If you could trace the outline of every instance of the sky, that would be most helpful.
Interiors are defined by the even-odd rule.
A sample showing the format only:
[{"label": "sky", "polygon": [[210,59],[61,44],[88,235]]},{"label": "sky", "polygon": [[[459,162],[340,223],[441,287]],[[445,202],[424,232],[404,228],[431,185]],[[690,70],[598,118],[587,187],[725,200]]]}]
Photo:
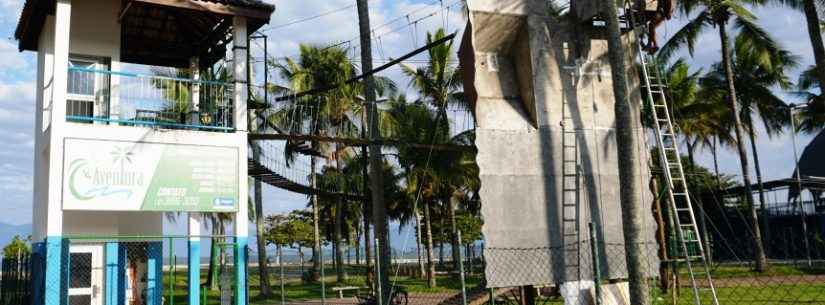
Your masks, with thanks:
[{"label": "sky", "polygon": [[[0,224],[17,225],[31,223],[31,206],[33,173],[34,87],[36,65],[34,52],[19,53],[13,35],[22,5],[23,0],[0,0],[0,98],[0,161]],[[297,56],[300,43],[327,45],[333,43],[351,41],[342,45],[353,49],[352,57],[357,60],[358,28],[355,0],[266,0],[278,7],[263,32],[269,36],[269,55],[278,58]],[[423,45],[427,32],[446,25],[449,32],[462,32],[465,21],[453,0],[444,0],[443,5],[437,0],[370,0],[372,25],[376,36],[380,36],[373,49],[377,65],[383,64],[388,57],[397,57]],[[786,48],[801,58],[802,68],[813,63],[803,14],[781,7],[766,7],[755,10],[759,23]],[[760,131],[758,146],[765,180],[791,177],[794,161],[790,133],[770,138]],[[700,36],[694,56],[682,53],[696,68],[709,66],[720,58],[718,37],[714,29]],[[266,213],[278,213],[306,207],[306,197],[267,187],[264,194]],[[723,150],[720,156],[721,172],[734,176],[740,176],[739,162],[733,150]],[[398,68],[392,68],[381,74],[395,80],[403,92],[414,95],[408,85],[410,81],[404,77]],[[660,32],[663,42],[684,24],[683,16],[677,15],[675,19],[668,22]],[[709,151],[700,151],[698,161],[706,167],[713,167]],[[812,139],[810,135],[799,135],[800,148]],[[260,45],[252,44],[252,50],[260,57]],[[305,21],[297,22],[327,12],[324,16]],[[797,69],[791,77],[796,80]]]}]

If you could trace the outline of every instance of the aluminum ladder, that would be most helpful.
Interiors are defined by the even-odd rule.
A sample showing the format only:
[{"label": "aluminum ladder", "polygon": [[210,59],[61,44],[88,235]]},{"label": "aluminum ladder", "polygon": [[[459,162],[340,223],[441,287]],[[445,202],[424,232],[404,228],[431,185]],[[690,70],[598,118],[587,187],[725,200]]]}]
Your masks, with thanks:
[{"label": "aluminum ladder", "polygon": [[[644,50],[642,39],[646,28],[645,23],[636,23],[634,19],[638,12],[634,10],[631,3],[627,2],[623,19],[625,30],[631,30],[634,34],[636,50],[641,68],[641,83],[643,91],[643,98],[647,99],[653,121],[656,136],[657,148],[660,163],[666,183],[671,210],[676,230],[678,242],[682,252],[681,256],[676,259],[685,263],[690,276],[695,305],[703,305],[697,278],[704,278],[707,282],[713,305],[719,305],[717,294],[710,273],[710,268],[697,224],[678,145],[678,138],[671,113],[669,109],[665,83],[655,59]],[[695,267],[699,267],[700,271],[696,272]],[[695,261],[700,266],[694,266]]]},{"label": "aluminum ladder", "polygon": [[[573,109],[565,101],[562,112],[562,181],[562,237],[564,250],[565,270],[565,277],[567,281],[581,281],[581,242],[580,225],[581,177],[580,156],[578,138],[578,132],[571,116]],[[576,279],[568,279],[569,275],[574,275]]]}]

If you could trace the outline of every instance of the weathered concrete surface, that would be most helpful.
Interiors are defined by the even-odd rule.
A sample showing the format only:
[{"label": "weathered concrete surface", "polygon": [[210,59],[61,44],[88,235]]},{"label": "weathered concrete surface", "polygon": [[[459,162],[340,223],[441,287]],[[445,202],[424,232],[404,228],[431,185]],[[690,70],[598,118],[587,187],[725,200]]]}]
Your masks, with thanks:
[{"label": "weathered concrete surface", "polygon": [[[479,150],[477,160],[480,168],[482,208],[484,220],[486,271],[488,286],[497,287],[558,283],[592,278],[590,247],[587,225],[592,221],[598,225],[599,247],[602,275],[616,280],[626,276],[620,204],[613,92],[607,55],[606,31],[603,27],[575,26],[547,17],[544,0],[511,0],[505,1],[469,0],[469,23],[460,52],[460,59],[465,70],[465,92],[473,103],[477,124],[476,144]],[[583,175],[578,209],[580,242],[570,243],[570,238],[563,237],[562,203],[562,157],[563,120],[566,116],[568,130],[575,130]],[[656,255],[655,226],[652,215],[644,218],[650,274],[657,274],[658,260]],[[641,145],[642,160],[641,185],[648,185],[647,149]],[[636,71],[627,71],[635,83],[630,84],[632,101],[641,102]],[[648,210],[653,199],[645,187],[639,190]],[[629,56],[636,53],[627,40]],[[637,131],[643,139],[641,124],[637,123]]]}]

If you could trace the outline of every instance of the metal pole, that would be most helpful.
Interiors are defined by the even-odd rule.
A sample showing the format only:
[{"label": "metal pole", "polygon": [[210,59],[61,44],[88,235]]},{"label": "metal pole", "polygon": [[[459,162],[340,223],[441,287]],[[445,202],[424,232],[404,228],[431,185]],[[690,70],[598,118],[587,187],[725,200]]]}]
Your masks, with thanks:
[{"label": "metal pole", "polygon": [[[377,305],[382,305],[383,303],[382,290],[382,286],[380,282],[381,274],[381,256],[376,254],[375,258],[375,266],[376,274],[374,282],[376,287],[377,297]],[[379,244],[379,238],[375,238],[375,249],[376,253],[380,247]]]},{"label": "metal pole", "polygon": [[590,244],[592,260],[593,267],[594,285],[596,297],[596,305],[602,305],[601,278],[600,266],[599,261],[599,255],[597,245],[596,223],[590,221],[589,226],[590,240]]},{"label": "metal pole", "polygon": [[268,67],[268,45],[267,47],[268,41],[268,36],[264,35],[262,35],[264,42],[264,81],[264,104],[268,104],[269,103],[268,98],[268,76],[269,72]]},{"label": "metal pole", "polygon": [[282,251],[283,251],[280,247],[279,250],[279,255],[278,257],[280,269],[280,280],[281,300],[281,305],[285,305],[285,294],[284,275],[283,256]]},{"label": "metal pole", "polygon": [[175,283],[174,267],[175,261],[174,263],[173,245],[173,241],[171,237],[169,239],[169,264],[170,262],[169,271],[170,278],[169,285],[169,304],[174,305],[174,281]]},{"label": "metal pole", "polygon": [[811,267],[812,263],[810,252],[809,242],[807,236],[808,234],[805,211],[804,210],[803,193],[800,169],[799,164],[799,157],[797,149],[796,131],[794,111],[797,107],[793,105],[789,109],[791,126],[792,130],[791,129],[794,156],[794,160],[796,164],[795,176],[799,192],[798,197],[797,196],[799,202],[801,219],[802,223],[803,235],[807,261],[808,266]]},{"label": "metal pole", "polygon": [[[462,297],[462,305],[468,305],[467,300],[466,285],[464,271],[464,265],[462,256],[461,249],[458,249],[458,257],[459,271],[461,287]],[[460,246],[462,243],[461,234],[461,230],[456,230],[457,236],[458,245]]]},{"label": "metal pole", "polygon": [[323,247],[319,248],[320,271],[321,291],[322,301],[322,305],[326,304],[325,278],[325,267],[323,251]]},{"label": "metal pole", "polygon": [[489,288],[489,304],[491,305],[495,305],[495,301],[494,288]]}]

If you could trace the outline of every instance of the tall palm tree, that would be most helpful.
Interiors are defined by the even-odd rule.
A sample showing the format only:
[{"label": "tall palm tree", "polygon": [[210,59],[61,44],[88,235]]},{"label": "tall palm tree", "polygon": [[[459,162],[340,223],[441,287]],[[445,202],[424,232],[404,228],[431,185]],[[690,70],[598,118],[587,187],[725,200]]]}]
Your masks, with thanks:
[{"label": "tall palm tree", "polygon": [[[263,237],[265,233],[264,224],[263,199],[262,184],[260,180],[254,179],[254,217],[256,225],[256,234],[258,261],[258,268],[260,280],[260,296],[265,299],[271,298],[273,295],[269,278],[268,267],[268,257],[266,249],[266,241]],[[252,148],[253,160],[259,164],[262,152],[259,143],[249,143]]]},{"label": "tall palm tree", "polygon": [[[272,115],[272,120],[284,126],[285,130],[302,133],[350,138],[355,138],[358,133],[358,122],[366,109],[360,99],[360,94],[366,90],[362,84],[343,84],[359,72],[348,58],[348,49],[338,46],[326,47],[307,45],[301,45],[298,62],[288,59],[275,65],[282,77],[290,82],[292,92],[299,92],[331,84],[342,84],[335,89],[313,96],[292,101]],[[339,173],[343,170],[342,155],[353,153],[351,147],[339,144],[312,142],[312,151],[322,152],[330,161],[326,165],[336,167]],[[338,214],[335,218],[335,235],[332,239],[335,249],[336,273],[338,281],[343,281],[345,277],[342,248],[339,244],[343,237],[344,215]],[[394,92],[397,86],[388,78],[376,77],[373,89],[375,94]],[[345,202],[341,200],[336,204],[341,205],[334,211],[343,211]],[[288,159],[294,158],[295,151],[285,150]],[[340,181],[333,186],[340,190],[346,182]],[[313,158],[311,173],[315,171]],[[315,262],[314,267],[318,267],[319,262]],[[367,125],[361,122],[361,128]]]},{"label": "tall palm tree", "polygon": [[[449,64],[453,53],[453,40],[439,45],[428,50],[428,64],[422,67],[414,68],[402,64],[402,70],[411,80],[411,85],[418,90],[422,101],[437,108],[436,129],[430,129],[430,139],[422,139],[421,143],[429,143],[434,139],[442,126],[446,126],[446,132],[449,133],[449,124],[447,114],[447,107],[453,105],[467,110],[470,106],[463,97],[462,87],[463,81],[460,68],[453,67]],[[455,229],[450,231],[454,269],[457,270],[460,256],[460,247]],[[448,199],[443,201],[446,211],[452,216],[448,218],[451,228],[455,228],[454,202]],[[442,28],[433,33],[427,33],[427,40],[428,44],[446,37],[446,31]],[[445,195],[451,197],[453,191],[446,190]],[[442,120],[447,124],[439,124]]]},{"label": "tall palm tree", "polygon": [[[389,228],[382,175],[375,174],[382,172],[382,149],[376,142],[368,147],[369,168],[374,177],[370,181],[371,189],[372,209],[375,237],[378,244],[378,253],[376,253],[376,261],[381,262],[376,287],[380,291],[386,291],[386,302],[379,299],[379,303],[388,303],[390,295],[390,284],[388,275],[391,256],[391,251],[388,232]],[[362,67],[365,72],[371,71],[373,66],[372,57],[372,43],[369,8],[368,0],[357,0],[358,24],[360,36]],[[377,114],[376,97],[374,93],[375,79],[372,75],[367,75],[364,79],[364,93],[365,103],[368,109],[365,115],[370,140],[374,142],[380,140]]]},{"label": "tall palm tree", "polygon": [[[732,24],[742,35],[750,35],[754,44],[763,41],[755,37],[760,33],[766,33],[755,23],[756,17],[747,9],[746,5],[758,5],[763,4],[763,0],[685,0],[680,2],[680,7],[685,15],[695,16],[667,42],[660,51],[659,56],[667,58],[685,45],[692,56],[695,43],[700,33],[712,27],[717,29],[721,46],[721,67],[724,74],[727,102],[733,124],[737,150],[739,156],[744,189],[743,195],[750,210],[749,214],[752,230],[754,234],[752,243],[756,270],[760,272],[764,271],[767,264],[758,218],[752,195],[749,162],[746,149],[744,145],[743,124],[738,110],[740,106],[736,89],[730,38],[728,28]],[[761,45],[767,49],[771,46]]]},{"label": "tall palm tree", "polygon": [[[762,42],[754,44],[749,35],[741,35],[737,36],[734,47],[733,65],[736,86],[742,90],[738,91],[738,99],[742,102],[739,115],[744,123],[748,133],[756,174],[758,193],[762,215],[762,229],[764,230],[765,240],[769,240],[768,236],[767,211],[762,174],[757,146],[757,131],[754,121],[758,117],[768,135],[772,136],[783,131],[784,127],[788,125],[787,107],[784,101],[773,93],[774,88],[785,90],[791,89],[792,83],[785,73],[789,69],[796,67],[798,59],[788,51],[783,49],[764,32],[757,36],[762,38]],[[720,64],[716,64],[713,69],[702,80],[703,87],[711,91],[725,92],[724,73]],[[764,44],[771,47],[764,49]],[[716,97],[724,94],[715,94]]]},{"label": "tall palm tree", "polygon": [[[328,135],[352,125],[347,114],[354,108],[354,99],[344,97],[353,90],[346,85],[336,89],[316,95],[292,101],[273,115],[270,119],[290,131],[315,135],[324,134]],[[355,69],[347,57],[347,50],[338,46],[328,47],[307,45],[301,44],[298,62],[288,59],[283,62],[275,63],[276,68],[282,78],[290,82],[290,87],[293,92],[302,92],[326,85],[342,83],[354,75]],[[317,280],[320,267],[320,231],[316,225],[315,233],[316,239],[313,254],[312,278]],[[332,152],[331,156],[337,156],[336,149],[322,142],[312,141],[311,146],[312,152],[323,151]],[[316,156],[311,156],[310,180],[314,188],[316,183]],[[317,202],[317,196],[312,196],[314,221],[317,225],[320,221],[319,208]],[[294,158],[295,152],[285,148],[286,160]],[[339,281],[344,279],[343,269],[336,269]],[[340,254],[336,253],[337,262]]]},{"label": "tall palm tree", "polygon": [[[414,213],[418,213],[417,208],[421,209],[423,213],[424,230],[422,239],[425,247],[427,266],[426,274],[428,281],[428,286],[432,287],[436,286],[435,267],[433,256],[433,243],[431,211],[434,205],[436,185],[439,177],[434,174],[428,163],[434,159],[428,153],[416,148],[401,144],[396,147],[398,162],[404,171],[406,192],[414,206],[412,208]],[[445,122],[439,122],[440,128],[435,127],[438,114],[422,102],[409,103],[402,97],[391,101],[387,112],[390,122],[387,134],[396,139],[403,139],[402,143],[445,143],[449,139]],[[433,128],[439,130],[431,137]]]}]

